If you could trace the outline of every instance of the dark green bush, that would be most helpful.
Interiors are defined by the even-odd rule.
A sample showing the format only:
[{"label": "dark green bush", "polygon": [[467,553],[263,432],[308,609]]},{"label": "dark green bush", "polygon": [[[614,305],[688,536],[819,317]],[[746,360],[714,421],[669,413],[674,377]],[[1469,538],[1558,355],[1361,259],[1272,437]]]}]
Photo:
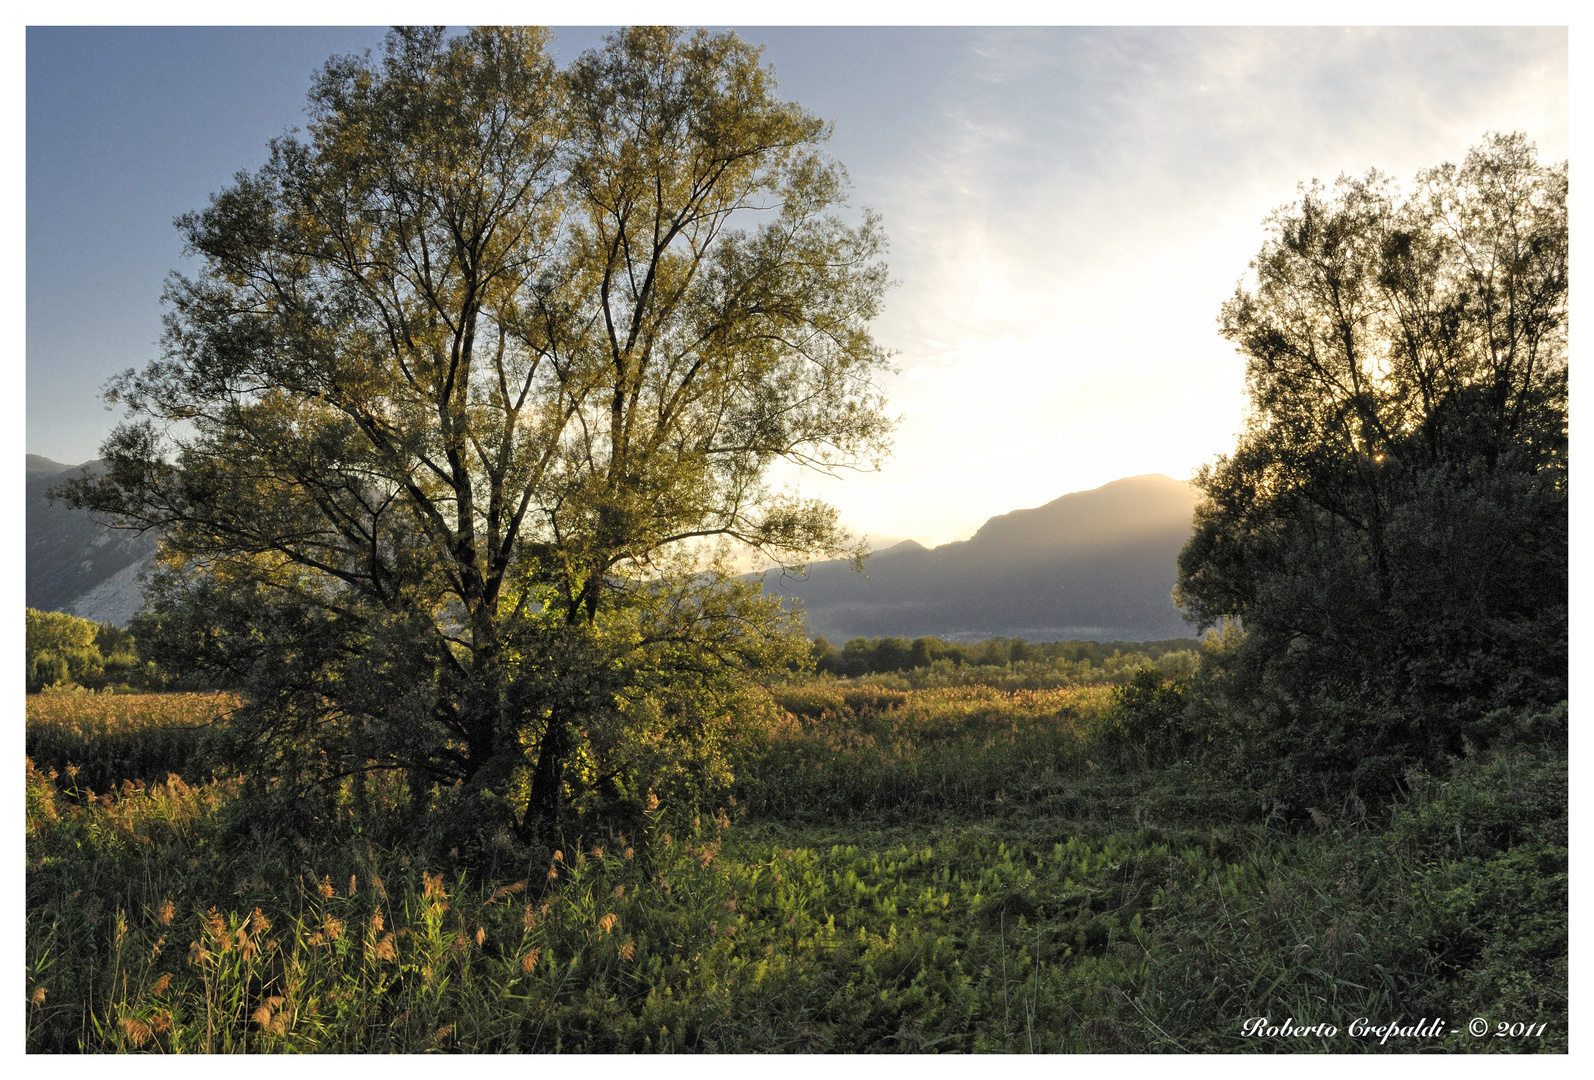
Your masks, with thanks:
[{"label": "dark green bush", "polygon": [[1114,688],[1111,716],[1117,737],[1131,760],[1140,765],[1165,765],[1183,759],[1194,742],[1189,721],[1185,714],[1186,701],[1182,681],[1166,679],[1157,669],[1147,668],[1135,672],[1129,682]]}]

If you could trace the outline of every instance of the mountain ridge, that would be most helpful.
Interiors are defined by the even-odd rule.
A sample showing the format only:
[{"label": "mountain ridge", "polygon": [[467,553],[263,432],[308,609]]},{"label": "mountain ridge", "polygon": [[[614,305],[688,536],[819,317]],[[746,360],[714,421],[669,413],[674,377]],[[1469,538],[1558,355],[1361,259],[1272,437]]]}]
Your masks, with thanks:
[{"label": "mountain ridge", "polygon": [[[812,564],[804,578],[771,573],[761,575],[766,590],[804,608],[810,633],[840,641],[859,636],[935,636],[952,641],[999,636],[1033,639],[1158,640],[1190,634],[1171,598],[1177,554],[1190,535],[1197,496],[1189,484],[1158,474],[1143,474],[989,518],[970,538],[929,548],[909,538],[871,555],[860,578],[845,559]],[[49,501],[46,492],[71,477],[93,473],[99,461],[70,466],[30,453],[26,461],[26,604],[124,625],[141,608],[140,578],[154,563],[156,536],[112,529],[82,510]]]},{"label": "mountain ridge", "polygon": [[860,579],[843,560],[812,564],[805,579],[765,577],[765,588],[804,608],[810,633],[840,641],[859,636],[934,636],[953,641],[1005,636],[1033,639],[1157,640],[1191,633],[1171,599],[1177,554],[1190,535],[1197,496],[1189,484],[1160,474],[1145,474],[1062,496],[1045,504],[991,517],[968,539],[928,548],[908,540],[870,557]]}]

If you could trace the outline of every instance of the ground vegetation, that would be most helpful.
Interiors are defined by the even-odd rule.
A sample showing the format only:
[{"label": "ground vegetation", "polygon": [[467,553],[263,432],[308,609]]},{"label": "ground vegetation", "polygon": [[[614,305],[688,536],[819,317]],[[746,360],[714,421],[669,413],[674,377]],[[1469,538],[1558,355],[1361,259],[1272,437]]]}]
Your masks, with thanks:
[{"label": "ground vegetation", "polygon": [[[1397,803],[1383,812],[1349,797],[1294,822],[1249,792],[1185,761],[1147,759],[1113,686],[1005,692],[991,687],[915,690],[820,681],[780,690],[781,718],[739,746],[737,781],[699,805],[648,804],[636,828],[592,833],[530,865],[511,845],[469,866],[439,829],[419,834],[407,824],[404,792],[377,773],[345,787],[321,824],[265,813],[236,779],[186,780],[167,766],[197,767],[185,747],[125,764],[138,774],[100,786],[120,749],[102,737],[49,743],[32,731],[65,725],[148,738],[155,726],[133,715],[94,712],[131,699],[102,695],[31,696],[27,798],[26,1039],[31,1052],[1277,1052],[1564,1052],[1569,1043],[1565,708],[1515,717],[1511,734],[1432,773],[1412,771]],[[1355,1021],[1410,1028],[1436,1015],[1452,1022],[1437,1035],[1350,1034]],[[1263,1017],[1301,1032],[1247,1036],[1245,1023]],[[196,698],[183,707],[197,722],[218,714]],[[1474,1015],[1492,1020],[1483,1036],[1464,1027]]]}]

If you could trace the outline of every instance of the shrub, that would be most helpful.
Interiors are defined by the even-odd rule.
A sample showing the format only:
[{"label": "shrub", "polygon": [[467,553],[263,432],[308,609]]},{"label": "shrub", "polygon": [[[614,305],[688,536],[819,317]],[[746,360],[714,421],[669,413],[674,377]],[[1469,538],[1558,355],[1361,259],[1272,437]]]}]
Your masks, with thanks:
[{"label": "shrub", "polygon": [[65,658],[53,651],[44,651],[28,657],[26,684],[29,693],[35,693],[46,688],[62,685],[68,682],[70,678],[69,666]]},{"label": "shrub", "polygon": [[1189,722],[1185,715],[1185,697],[1183,683],[1177,680],[1167,680],[1157,668],[1141,668],[1134,673],[1129,682],[1114,688],[1111,716],[1123,749],[1140,765],[1164,765],[1179,760],[1186,755],[1193,742]]},{"label": "shrub", "polygon": [[27,608],[25,615],[27,656],[31,657],[45,651],[63,652],[67,650],[94,647],[98,628],[94,622],[64,613]]}]

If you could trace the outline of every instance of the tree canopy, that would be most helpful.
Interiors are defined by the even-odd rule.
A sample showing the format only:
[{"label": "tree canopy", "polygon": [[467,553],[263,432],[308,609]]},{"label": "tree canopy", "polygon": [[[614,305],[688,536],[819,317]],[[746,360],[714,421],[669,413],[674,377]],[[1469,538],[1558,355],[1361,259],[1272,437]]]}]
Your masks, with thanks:
[{"label": "tree canopy", "polygon": [[854,551],[832,508],[770,487],[764,476],[778,458],[828,470],[878,460],[891,429],[874,381],[887,359],[868,331],[887,283],[881,231],[870,213],[844,220],[845,172],[822,152],[828,126],[777,94],[772,72],[734,35],[629,28],[558,70],[542,29],[393,30],[380,57],[334,57],[310,89],[308,130],[272,141],[268,161],[177,222],[199,273],[169,280],[162,357],[113,381],[109,395],[130,413],[105,444],[106,474],[70,485],[70,498],[135,526],[160,528],[167,568],[154,584],[141,638],[173,664],[245,687],[250,703],[235,719],[245,755],[276,777],[321,782],[381,767],[500,793],[529,784],[521,827],[557,826],[570,797],[597,790],[622,795],[707,767],[746,673],[801,654],[778,607],[730,575],[712,550],[734,540],[787,563]]},{"label": "tree canopy", "polygon": [[1176,598],[1192,620],[1207,626],[1235,619],[1247,636],[1230,654],[1223,709],[1249,715],[1252,753],[1327,776],[1386,787],[1407,763],[1460,750],[1465,737],[1483,733],[1490,710],[1563,699],[1567,683],[1567,169],[1540,164],[1525,137],[1495,135],[1454,165],[1424,170],[1404,196],[1377,172],[1325,188],[1315,183],[1269,219],[1269,237],[1221,317],[1222,330],[1246,359],[1250,411],[1238,448],[1201,472],[1195,534],[1180,556]]}]

